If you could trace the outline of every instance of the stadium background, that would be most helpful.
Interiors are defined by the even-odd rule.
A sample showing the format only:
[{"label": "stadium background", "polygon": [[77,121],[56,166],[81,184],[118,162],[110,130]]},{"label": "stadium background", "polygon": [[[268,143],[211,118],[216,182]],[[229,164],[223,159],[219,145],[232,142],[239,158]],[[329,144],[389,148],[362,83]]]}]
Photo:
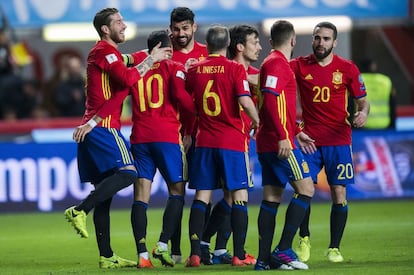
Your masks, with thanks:
[{"label": "stadium background", "polygon": [[[42,36],[44,28],[51,23],[86,23],[90,25],[95,11],[107,6],[117,6],[126,20],[137,25],[137,35],[122,45],[120,51],[129,52],[146,47],[146,37],[151,30],[168,28],[170,10],[175,6],[188,6],[194,10],[199,28],[195,39],[202,41],[207,27],[213,23],[221,23],[229,26],[240,23],[254,24],[260,31],[263,49],[257,67],[270,50],[263,19],[272,18],[295,18],[318,16],[349,16],[353,27],[340,33],[337,53],[355,61],[368,57],[374,58],[383,72],[391,77],[397,90],[397,129],[382,131],[354,131],[353,138],[356,184],[348,189],[348,199],[355,200],[414,197],[414,51],[414,33],[413,0],[369,0],[315,1],[311,0],[271,1],[221,1],[217,0],[203,1],[166,1],[112,0],[104,1],[6,0],[1,0],[2,17],[6,18],[15,44],[23,47],[22,58],[29,52],[33,60],[23,68],[23,74],[42,79],[48,78],[53,72],[54,61],[60,54],[70,50],[78,52],[84,59],[95,41],[76,41],[75,37],[68,36],[69,41],[54,42],[48,41]],[[37,211],[59,211],[84,198],[89,191],[90,185],[79,183],[76,165],[76,144],[71,141],[72,128],[79,123],[79,119],[62,119],[40,121],[20,121],[16,123],[0,122],[0,212]],[[256,188],[251,191],[250,202],[257,203],[260,199],[260,167],[254,152],[254,141],[250,152],[252,170]],[[167,192],[161,178],[158,174],[154,180],[151,204],[163,206]],[[295,55],[309,54],[311,41],[309,33],[298,34]],[[114,207],[129,208],[132,197],[132,187],[119,192],[115,200]],[[322,173],[315,199],[329,201],[329,192]],[[125,121],[124,134],[129,137],[130,123]],[[192,193],[188,191],[186,200],[188,204]]]}]

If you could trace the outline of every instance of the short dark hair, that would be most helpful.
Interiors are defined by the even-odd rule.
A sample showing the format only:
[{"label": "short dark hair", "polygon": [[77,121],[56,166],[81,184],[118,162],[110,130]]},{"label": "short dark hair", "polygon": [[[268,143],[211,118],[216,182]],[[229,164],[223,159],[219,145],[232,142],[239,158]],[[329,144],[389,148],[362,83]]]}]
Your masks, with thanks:
[{"label": "short dark hair", "polygon": [[338,32],[336,27],[333,23],[325,21],[317,24],[314,28],[313,33],[315,33],[315,30],[318,28],[327,28],[333,30],[333,39],[336,40],[337,38]]},{"label": "short dark hair", "polygon": [[100,37],[104,36],[103,35],[103,31],[102,33],[101,27],[105,25],[108,26],[110,25],[112,19],[111,16],[119,12],[119,10],[115,8],[107,8],[100,10],[95,16],[93,22],[93,24]]},{"label": "short dark hair", "polygon": [[193,24],[195,15],[193,11],[190,9],[186,7],[176,7],[171,11],[170,18],[170,25],[171,25],[175,22],[190,21],[192,25]]},{"label": "short dark hair", "polygon": [[232,59],[236,57],[237,53],[237,45],[240,44],[246,45],[246,37],[249,35],[254,34],[259,37],[259,33],[257,29],[249,25],[246,25],[242,24],[240,25],[236,25],[229,29],[230,37],[230,44],[228,48],[228,50],[229,58]]},{"label": "short dark hair", "polygon": [[149,34],[147,41],[148,51],[151,52],[154,47],[160,42],[161,42],[161,47],[167,47],[171,46],[171,43],[169,35],[167,31],[165,30],[157,30],[159,31],[154,31]]},{"label": "short dark hair", "polygon": [[210,53],[218,51],[227,48],[229,44],[230,37],[229,33],[228,28],[222,25],[213,25],[207,30],[206,35],[206,41],[208,53]]},{"label": "short dark hair", "polygon": [[293,24],[286,20],[279,20],[275,22],[274,23],[271,28],[271,35],[272,45],[277,47],[282,45],[292,37],[295,33],[294,27]]}]

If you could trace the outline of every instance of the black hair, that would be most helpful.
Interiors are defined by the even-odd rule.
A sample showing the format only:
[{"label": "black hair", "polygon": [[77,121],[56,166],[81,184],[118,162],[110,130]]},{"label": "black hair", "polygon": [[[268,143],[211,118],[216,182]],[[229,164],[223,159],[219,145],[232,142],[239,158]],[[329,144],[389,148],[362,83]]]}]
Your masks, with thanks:
[{"label": "black hair", "polygon": [[195,16],[192,10],[186,7],[176,7],[171,11],[170,18],[170,25],[173,25],[174,22],[190,21],[192,25],[194,22],[194,18]]},{"label": "black hair", "polygon": [[160,42],[161,42],[161,47],[167,47],[171,46],[171,43],[168,31],[164,30],[157,30],[159,31],[154,31],[150,33],[147,40],[147,44],[149,52],[151,52],[154,47]]},{"label": "black hair", "polygon": [[249,35],[254,34],[257,36],[259,36],[258,30],[255,28],[249,25],[245,25],[241,24],[243,25],[237,25],[229,29],[230,37],[230,44],[228,48],[228,52],[229,56],[230,59],[234,59],[236,57],[237,53],[237,45],[240,44],[246,45],[246,37]]},{"label": "black hair", "polygon": [[317,24],[314,28],[313,34],[317,28],[327,28],[333,30],[333,40],[336,40],[337,38],[338,32],[336,27],[333,23],[325,21]]},{"label": "black hair", "polygon": [[275,22],[274,23],[271,28],[271,38],[273,47],[277,47],[282,45],[292,37],[295,33],[294,27],[293,24],[288,21],[284,20],[279,20]]}]

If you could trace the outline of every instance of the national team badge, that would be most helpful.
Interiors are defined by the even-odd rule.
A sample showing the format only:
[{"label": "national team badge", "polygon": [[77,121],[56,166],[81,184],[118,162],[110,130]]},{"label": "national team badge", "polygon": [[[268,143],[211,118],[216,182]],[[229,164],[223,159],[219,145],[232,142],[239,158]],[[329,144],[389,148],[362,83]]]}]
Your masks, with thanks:
[{"label": "national team badge", "polygon": [[340,85],[338,84],[342,84],[342,82],[343,74],[341,72],[337,71],[333,73],[332,83],[335,84]]},{"label": "national team badge", "polygon": [[302,161],[302,165],[301,163],[302,167],[302,168],[305,173],[309,173],[309,167],[307,162],[303,160]]}]

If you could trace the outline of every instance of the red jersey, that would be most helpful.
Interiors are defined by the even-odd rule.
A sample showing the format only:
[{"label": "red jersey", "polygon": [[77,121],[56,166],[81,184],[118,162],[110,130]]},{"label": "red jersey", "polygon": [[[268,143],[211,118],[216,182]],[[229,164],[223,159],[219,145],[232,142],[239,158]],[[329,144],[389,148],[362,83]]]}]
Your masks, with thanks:
[{"label": "red jersey", "polygon": [[229,60],[225,57],[220,55],[209,55],[207,59],[196,64],[189,69],[188,72],[186,85],[187,89],[193,96],[199,118],[196,139],[196,147],[219,148],[243,152],[247,152],[248,148],[248,139],[246,133],[249,129],[249,126],[245,124],[241,116],[241,107],[237,100],[241,96],[250,96],[250,94],[246,71],[243,65],[234,61]]},{"label": "red jersey", "polygon": [[[252,95],[252,99],[255,105],[257,105],[258,101],[258,97],[256,93],[257,93],[256,88],[255,86],[249,83],[250,90]],[[247,69],[247,74],[250,75],[258,75],[260,71],[259,69],[250,65],[249,65]]]},{"label": "red jersey", "polygon": [[[251,84],[249,82],[249,87],[252,97],[251,97],[254,104],[257,106],[258,100],[258,96],[257,98],[255,87]],[[258,75],[259,73],[259,69],[256,68],[250,65],[249,65],[247,69],[247,75]],[[249,126],[251,125],[251,119],[243,110],[242,115],[246,125]],[[246,133],[249,138],[250,138],[250,133],[248,130]]]},{"label": "red jersey", "polygon": [[194,45],[193,49],[189,52],[187,53],[182,52],[178,50],[174,50],[173,53],[172,60],[180,63],[184,65],[185,65],[188,59],[193,58],[194,58],[200,61],[205,60],[208,55],[207,48],[206,50],[206,45],[199,43],[196,41],[194,41]]},{"label": "red jersey", "polygon": [[354,98],[360,98],[366,96],[365,86],[357,66],[352,62],[336,55],[334,55],[331,63],[325,66],[320,66],[313,54],[305,57],[300,57],[291,61],[291,66],[295,74],[300,95],[303,112],[302,117],[304,124],[303,131],[315,140],[316,146],[326,146],[347,145],[351,145],[351,126],[348,120],[349,113],[347,112],[348,102],[348,93]]},{"label": "red jersey", "polygon": [[[120,119],[122,108],[122,102],[129,91],[129,87],[136,83],[140,77],[139,73],[136,68],[127,68],[124,63],[123,58],[117,48],[105,41],[100,39],[95,45],[89,53],[87,60],[87,74],[85,112],[82,121],[83,124],[90,120],[96,114],[103,118],[102,122],[98,125],[103,127],[120,129],[121,124]],[[116,96],[119,100],[108,100]]]},{"label": "red jersey", "polygon": [[[154,63],[151,69],[135,84],[131,90],[131,95],[133,111],[132,120],[133,121],[132,132],[130,140],[132,144],[154,142],[168,142],[177,144],[181,143],[181,137],[180,132],[181,124],[179,120],[181,110],[185,109],[186,113],[194,117],[195,107],[192,99],[190,95],[185,89],[185,67],[181,64],[168,59],[163,61]],[[193,130],[188,125],[189,131]]]},{"label": "red jersey", "polygon": [[278,141],[288,139],[290,142],[291,148],[295,148],[294,139],[296,128],[296,83],[294,75],[285,56],[279,51],[273,50],[264,60],[260,68],[259,86],[262,97],[259,107],[259,113],[260,123],[256,139],[257,153],[274,152],[278,152]]},{"label": "red jersey", "polygon": [[[205,44],[198,43],[197,41],[194,41],[194,46],[193,48],[190,52],[186,53],[182,52],[179,50],[174,49],[172,59],[174,61],[176,61],[186,66],[186,62],[191,58],[197,59],[199,61],[205,60],[208,55],[207,49]],[[193,119],[193,118],[186,116],[182,118],[182,123],[186,125],[190,124]],[[196,120],[196,124],[194,128],[194,132],[190,134],[194,137],[196,135],[197,123],[198,123]],[[184,130],[187,132],[187,129]]]}]

